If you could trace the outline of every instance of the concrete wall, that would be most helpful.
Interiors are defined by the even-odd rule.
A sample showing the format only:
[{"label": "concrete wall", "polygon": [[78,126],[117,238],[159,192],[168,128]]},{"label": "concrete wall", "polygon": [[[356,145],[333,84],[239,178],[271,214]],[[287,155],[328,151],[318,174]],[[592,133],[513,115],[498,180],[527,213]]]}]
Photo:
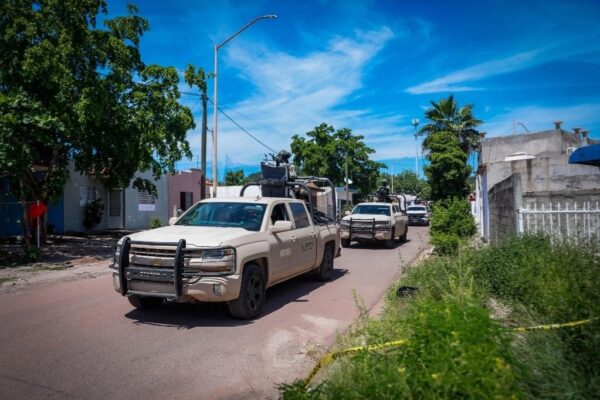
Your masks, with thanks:
[{"label": "concrete wall", "polygon": [[163,226],[168,225],[168,187],[167,178],[164,174],[159,180],[155,181],[150,172],[145,172],[141,173],[137,173],[135,177],[151,180],[156,186],[158,192],[155,205],[154,210],[147,211],[140,209],[139,198],[139,191],[131,186],[125,189],[125,199],[124,203],[125,217],[125,224],[124,228],[128,230],[139,230],[148,229],[152,218],[157,217],[160,219]]},{"label": "concrete wall", "polygon": [[167,176],[168,186],[168,211],[169,217],[177,216],[174,213],[174,209],[182,209],[180,192],[192,192],[193,204],[200,201],[200,190],[201,170],[195,169],[185,171],[180,171],[175,174]]},{"label": "concrete wall", "polygon": [[536,157],[551,156],[566,154],[569,147],[578,147],[584,144],[578,135],[564,130],[548,130],[539,132],[507,136],[503,136],[483,139],[481,142],[481,150],[479,154],[479,164],[485,164],[504,160],[504,158],[516,152],[525,152]]},{"label": "concrete wall", "polygon": [[107,193],[104,187],[99,180],[87,175],[83,175],[76,171],[71,163],[68,167],[69,173],[69,178],[65,186],[63,195],[64,211],[64,231],[69,232],[82,232],[87,230],[83,224],[85,213],[85,203],[80,201],[80,189],[83,187],[95,188],[96,198],[100,199],[105,208],[102,216],[102,220],[94,230],[96,231],[105,230],[107,227],[107,212],[106,208],[108,203]]},{"label": "concrete wall", "polygon": [[517,210],[521,207],[522,203],[521,178],[519,174],[515,174],[504,180],[496,184],[488,193],[489,209],[489,239],[492,243],[496,243],[500,241],[506,236],[517,233]]}]

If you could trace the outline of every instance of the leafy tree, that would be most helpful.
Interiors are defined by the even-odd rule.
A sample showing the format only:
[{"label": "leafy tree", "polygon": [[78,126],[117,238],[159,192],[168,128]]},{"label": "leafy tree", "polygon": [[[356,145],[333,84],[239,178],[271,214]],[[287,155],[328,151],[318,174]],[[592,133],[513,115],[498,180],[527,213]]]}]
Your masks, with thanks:
[{"label": "leafy tree", "polygon": [[[9,177],[11,192],[23,202],[35,199],[47,202],[59,196],[68,176],[67,165],[73,160],[76,171],[95,174],[107,187],[118,188],[128,186],[133,177],[135,188],[155,193],[152,182],[135,177],[137,171],[151,170],[155,178],[168,171],[174,171],[175,162],[184,156],[192,157],[186,135],[187,131],[195,127],[191,110],[179,103],[179,77],[175,68],[147,65],[142,61],[139,49],[140,38],[149,27],[148,22],[137,15],[137,8],[129,4],[127,16],[106,19],[107,7],[105,0],[5,0],[0,3],[0,173]],[[187,83],[198,86],[199,75],[192,70],[186,74]],[[25,234],[28,238],[27,222],[24,218]]]},{"label": "leafy tree", "polygon": [[427,150],[429,151],[426,157],[431,162],[425,168],[425,175],[427,176],[431,189],[431,200],[439,200],[453,198],[465,198],[468,193],[467,179],[471,172],[471,167],[467,165],[467,154],[461,149],[457,139],[451,132],[444,131],[440,131],[431,134],[427,143]]},{"label": "leafy tree", "polygon": [[260,172],[255,172],[250,174],[244,178],[244,182],[243,183],[245,184],[253,182],[255,182],[261,179],[261,172],[259,171]]},{"label": "leafy tree", "polygon": [[[394,175],[393,180],[395,192],[409,194],[418,196],[422,198],[429,198],[430,189],[427,181],[418,177],[415,172],[409,170],[405,170],[398,174]],[[390,185],[392,181],[392,176],[389,174],[383,174],[382,178],[387,180]]]},{"label": "leafy tree", "polygon": [[436,103],[432,101],[431,103],[432,107],[426,111],[425,116],[430,121],[420,129],[419,133],[426,136],[422,146],[429,149],[429,143],[432,134],[443,131],[451,133],[457,140],[462,151],[468,154],[473,151],[477,151],[480,140],[480,134],[475,128],[483,122],[473,116],[473,105],[467,105],[459,108],[459,107],[452,94],[447,98],[443,98]]},{"label": "leafy tree", "polygon": [[236,186],[243,185],[245,181],[244,176],[244,171],[242,170],[234,170],[236,171],[231,170],[226,173],[225,178],[225,185],[230,186]]},{"label": "leafy tree", "polygon": [[326,177],[330,179],[334,185],[339,186],[344,185],[346,158],[348,165],[348,175],[353,182],[352,186],[356,187],[361,193],[366,194],[375,189],[380,168],[384,168],[385,164],[371,160],[369,156],[376,151],[364,144],[362,135],[354,135],[350,129],[346,128],[335,130],[333,126],[323,123],[306,133],[307,139],[298,135],[292,136],[291,150],[294,157],[293,161],[299,168],[300,174]]}]

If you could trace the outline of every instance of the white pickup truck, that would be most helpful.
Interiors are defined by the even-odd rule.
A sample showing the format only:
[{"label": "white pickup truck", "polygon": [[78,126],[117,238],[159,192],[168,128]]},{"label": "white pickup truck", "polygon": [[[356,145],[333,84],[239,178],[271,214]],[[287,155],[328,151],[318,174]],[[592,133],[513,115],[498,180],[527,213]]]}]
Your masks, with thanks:
[{"label": "white pickup truck", "polygon": [[398,203],[373,202],[369,203],[360,203],[340,221],[341,229],[340,231],[342,247],[349,247],[352,241],[363,242],[378,241],[382,241],[387,248],[393,248],[395,240],[406,241],[408,230],[408,219],[406,215],[400,208]]},{"label": "white pickup truck", "polygon": [[303,201],[289,198],[268,198],[259,196],[255,198],[242,197],[226,199],[218,198],[203,200],[192,207],[176,220],[173,225],[133,234],[120,239],[115,252],[112,277],[114,289],[127,298],[134,307],[141,309],[157,306],[165,300],[181,302],[227,302],[230,313],[236,318],[249,319],[258,317],[265,302],[267,288],[311,270],[317,279],[325,281],[331,278],[335,257],[340,255],[339,225],[332,221],[315,223]]}]

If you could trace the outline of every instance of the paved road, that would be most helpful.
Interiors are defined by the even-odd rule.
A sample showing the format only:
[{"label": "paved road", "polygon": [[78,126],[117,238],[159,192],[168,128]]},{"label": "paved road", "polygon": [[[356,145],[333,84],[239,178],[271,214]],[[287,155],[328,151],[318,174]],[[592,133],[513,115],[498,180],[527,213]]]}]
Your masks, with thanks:
[{"label": "paved road", "polygon": [[91,399],[153,399],[276,398],[275,384],[306,376],[315,361],[307,354],[316,348],[325,349],[334,343],[336,334],[344,332],[356,316],[353,294],[354,289],[369,307],[375,305],[400,271],[399,266],[411,262],[426,245],[428,239],[427,228],[410,227],[409,241],[393,249],[355,245],[337,258],[333,281],[323,284],[302,276],[268,290],[265,313],[260,319],[248,322],[231,320],[224,305],[190,305],[168,304],[156,311],[144,312],[133,309],[126,300],[112,290],[110,276],[105,274],[95,278],[33,286],[19,292],[0,294],[0,399],[74,398]]}]

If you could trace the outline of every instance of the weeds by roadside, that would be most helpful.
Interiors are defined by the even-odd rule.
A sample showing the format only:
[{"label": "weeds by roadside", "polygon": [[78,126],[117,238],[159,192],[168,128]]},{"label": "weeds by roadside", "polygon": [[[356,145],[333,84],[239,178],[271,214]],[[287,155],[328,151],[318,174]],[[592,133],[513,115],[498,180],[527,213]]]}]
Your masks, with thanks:
[{"label": "weeds by roadside", "polygon": [[381,320],[362,321],[342,343],[372,344],[407,338],[406,345],[384,350],[361,352],[336,362],[321,383],[306,391],[303,381],[281,386],[281,394],[287,399],[418,398],[567,398],[580,399],[597,398],[600,391],[600,338],[598,321],[577,328],[519,333],[513,332],[512,326],[560,322],[600,316],[600,260],[598,243],[576,246],[565,244],[554,245],[545,237],[524,237],[511,239],[499,246],[461,249],[456,256],[434,257],[409,270],[398,284],[419,287],[418,295],[413,298],[397,298],[392,286]]}]

